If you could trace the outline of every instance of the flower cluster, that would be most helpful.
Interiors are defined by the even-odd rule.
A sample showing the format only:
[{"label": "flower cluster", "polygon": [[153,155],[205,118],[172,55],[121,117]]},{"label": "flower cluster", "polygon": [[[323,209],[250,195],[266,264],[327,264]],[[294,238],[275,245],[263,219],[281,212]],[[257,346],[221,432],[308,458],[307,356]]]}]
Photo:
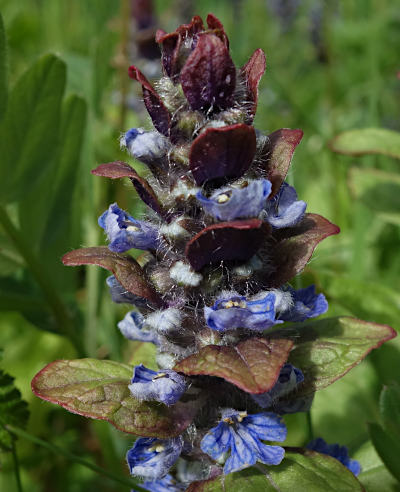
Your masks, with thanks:
[{"label": "flower cluster", "polygon": [[[312,399],[300,391],[307,377],[302,368],[293,366],[288,360],[293,341],[280,330],[284,322],[300,323],[325,313],[328,307],[326,299],[311,286],[295,290],[289,283],[306,265],[316,245],[327,236],[338,233],[338,228],[323,217],[306,212],[306,203],[298,199],[296,190],[285,181],[294,151],[303,136],[301,130],[281,129],[267,135],[255,129],[252,124],[257,106],[259,81],[265,70],[265,54],[257,49],[243,68],[236,68],[230,55],[228,38],[220,21],[210,13],[206,28],[199,16],[170,34],[158,30],[156,37],[162,52],[163,76],[155,88],[135,66],[130,66],[129,75],[142,85],[144,103],[155,127],[155,132],[133,127],[122,136],[121,144],[131,156],[149,167],[148,179],[141,178],[129,164],[119,161],[101,165],[92,173],[106,178],[128,178],[149,210],[144,218],[133,217],[114,203],[98,219],[107,236],[109,252],[95,253],[102,258],[89,261],[110,269],[114,274],[107,280],[114,302],[131,305],[131,309],[117,326],[127,339],[151,343],[157,347],[158,372],[141,365],[134,367],[129,390],[135,402],[148,402],[171,409],[195,408],[195,418],[186,430],[172,430],[166,439],[147,433],[137,440],[126,456],[131,473],[146,479],[143,486],[150,491],[183,490],[191,482],[237,471],[255,464],[279,465],[285,455],[284,448],[264,441],[283,442],[287,436],[282,414],[308,410]],[[126,253],[132,248],[146,251],[136,261]],[[252,372],[253,365],[262,368],[262,376]],[[248,378],[238,367],[245,362]]]}]

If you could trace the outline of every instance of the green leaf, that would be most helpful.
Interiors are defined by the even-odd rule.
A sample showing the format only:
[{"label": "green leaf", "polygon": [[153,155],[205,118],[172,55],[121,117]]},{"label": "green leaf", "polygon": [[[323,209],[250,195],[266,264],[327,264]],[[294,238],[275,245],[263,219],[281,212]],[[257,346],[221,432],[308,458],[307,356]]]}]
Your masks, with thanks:
[{"label": "green leaf", "polygon": [[368,154],[380,154],[400,159],[400,133],[395,131],[381,128],[366,128],[352,130],[341,133],[330,142],[331,149],[336,152],[349,155],[358,156]]},{"label": "green leaf", "polygon": [[[74,230],[73,225],[76,220],[76,213],[79,202],[74,195],[75,185],[80,163],[80,154],[86,123],[86,105],[84,100],[72,94],[64,102],[62,106],[60,128],[57,148],[54,149],[54,158],[48,171],[38,188],[24,197],[19,204],[19,220],[20,228],[24,235],[29,237],[32,247],[46,259],[45,266],[52,274],[53,278],[62,282],[63,289],[69,284],[64,281],[74,277],[74,272],[66,272],[59,259],[65,251],[79,245],[79,239],[71,236]],[[59,270],[59,275],[55,274],[55,269]],[[67,275],[68,279],[63,278]]]},{"label": "green leaf", "polygon": [[175,365],[174,370],[189,375],[204,375],[221,377],[249,393],[262,393],[268,391],[276,381],[281,368],[286,361],[293,344],[292,340],[282,339],[275,339],[271,340],[260,338],[251,338],[233,346],[226,346],[208,345],[202,348],[199,352],[188,357]]},{"label": "green leaf", "polygon": [[10,95],[7,111],[0,126],[0,153],[2,157],[0,171],[0,195],[3,203],[15,201],[23,197],[34,189],[42,177],[46,175],[49,166],[54,157],[57,141],[60,116],[60,106],[65,84],[65,66],[63,62],[53,55],[46,55],[33,65],[18,81]]},{"label": "green leaf", "polygon": [[240,492],[292,492],[296,491],[313,492],[360,492],[364,490],[361,484],[352,473],[337,460],[329,456],[303,449],[298,449],[297,452],[287,451],[283,462],[277,466],[260,466],[206,481],[192,483],[186,492],[225,492],[230,490]]},{"label": "green leaf", "polygon": [[3,19],[0,13],[0,120],[1,120],[6,110],[7,105],[8,93],[8,84],[7,77],[8,73],[7,58],[7,43],[5,29]]},{"label": "green leaf", "polygon": [[400,484],[389,472],[382,462],[375,450],[370,440],[367,440],[357,451],[352,457],[361,463],[361,473],[357,478],[365,487],[368,492],[379,492],[383,491],[388,492],[400,492]]},{"label": "green leaf", "polygon": [[360,199],[366,206],[378,214],[381,219],[396,225],[400,225],[400,175],[395,173],[390,173],[375,169],[351,168],[349,176],[349,183],[351,190],[356,198]]},{"label": "green leaf", "polygon": [[132,367],[108,360],[81,359],[79,360],[58,360],[48,365],[33,378],[32,385],[32,391],[40,398],[57,404],[74,413],[96,419],[108,421],[118,429],[124,432],[131,433],[146,437],[159,437],[163,438],[175,436],[181,434],[191,422],[195,413],[194,407],[190,404],[178,403],[171,407],[155,402],[140,401],[132,397],[128,387],[132,374]]},{"label": "green leaf", "polygon": [[384,432],[380,425],[371,422],[368,426],[369,433],[376,450],[385,465],[395,478],[400,481],[400,470],[399,466],[400,446],[399,440]]},{"label": "green leaf", "polygon": [[388,386],[384,387],[381,393],[379,403],[382,422],[384,431],[400,441],[400,384],[391,384]]},{"label": "green leaf", "polygon": [[328,318],[312,322],[289,326],[278,330],[272,335],[280,338],[291,337],[295,344],[288,361],[302,370],[305,380],[297,392],[298,396],[310,394],[329,385],[346,374],[349,370],[357,364],[373,349],[379,347],[382,343],[395,337],[397,333],[388,326],[371,323],[348,317]]},{"label": "green leaf", "polygon": [[0,449],[7,451],[12,451],[12,440],[13,438],[4,426],[9,425],[14,425],[20,427],[25,427],[27,423],[29,416],[28,406],[26,402],[22,400],[20,391],[14,386],[14,378],[0,370]]}]

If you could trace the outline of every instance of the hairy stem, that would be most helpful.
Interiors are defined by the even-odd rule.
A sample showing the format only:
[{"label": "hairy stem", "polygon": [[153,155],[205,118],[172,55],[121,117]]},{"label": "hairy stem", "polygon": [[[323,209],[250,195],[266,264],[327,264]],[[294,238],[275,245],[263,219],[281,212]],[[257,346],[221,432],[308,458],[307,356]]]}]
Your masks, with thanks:
[{"label": "hairy stem", "polygon": [[69,460],[82,465],[101,475],[108,477],[112,480],[128,487],[135,487],[135,491],[140,492],[146,492],[146,490],[137,485],[134,480],[117,475],[94,464],[59,447],[30,434],[19,428],[9,425],[4,427],[11,433],[15,435],[28,440],[33,443],[43,447],[54,453],[62,455]]},{"label": "hairy stem", "polygon": [[72,342],[80,355],[84,354],[83,348],[80,339],[75,332],[74,325],[65,305],[59,296],[49,277],[47,275],[36,256],[22,234],[20,230],[15,227],[4,207],[0,205],[0,223],[7,234],[14,244],[17,250],[21,255],[36,281],[40,287],[53,313],[60,334],[69,338]]}]

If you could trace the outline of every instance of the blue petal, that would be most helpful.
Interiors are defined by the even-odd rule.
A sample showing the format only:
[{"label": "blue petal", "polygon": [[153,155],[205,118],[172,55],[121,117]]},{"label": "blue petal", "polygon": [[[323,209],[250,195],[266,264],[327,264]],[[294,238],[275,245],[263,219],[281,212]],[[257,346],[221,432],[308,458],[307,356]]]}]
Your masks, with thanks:
[{"label": "blue petal", "polygon": [[126,148],[131,155],[142,162],[149,164],[154,164],[166,155],[169,148],[169,142],[165,137],[156,131],[146,131],[140,128],[132,128],[125,133],[121,140],[121,145]]},{"label": "blue petal", "polygon": [[178,458],[182,450],[184,440],[180,437],[171,439],[141,438],[137,439],[133,446],[128,452],[126,458],[132,475],[140,476],[154,480],[159,479],[166,475],[171,467]]},{"label": "blue petal", "polygon": [[208,432],[203,438],[200,445],[202,451],[210,455],[214,460],[218,460],[221,456],[229,450],[231,442],[231,436],[230,432],[229,427],[226,423],[220,422],[217,426],[208,431]]},{"label": "blue petal", "polygon": [[280,313],[279,318],[285,321],[300,322],[304,321],[307,319],[316,317],[326,312],[328,308],[328,304],[324,295],[322,294],[316,294],[315,289],[315,284],[302,289],[296,290],[289,288],[293,299],[293,304],[289,310]]},{"label": "blue petal", "polygon": [[[241,328],[258,331],[264,330],[280,322],[275,319],[275,294],[269,291],[262,299],[253,301],[247,301],[245,297],[238,296],[230,298],[224,298],[217,300],[213,306],[204,308],[204,313],[206,321],[209,327],[215,330],[222,332],[229,330]],[[233,301],[237,305],[230,305]],[[242,303],[243,307],[236,307],[241,305]]]},{"label": "blue petal", "polygon": [[161,246],[161,240],[159,236],[157,228],[150,223],[145,221],[140,221],[136,220],[118,207],[117,204],[112,204],[99,218],[98,223],[105,231],[110,242],[109,249],[115,252],[124,252],[132,248],[145,250],[156,249]]},{"label": "blue petal", "polygon": [[126,303],[130,304],[141,305],[146,304],[145,300],[129,292],[118,282],[114,275],[107,277],[106,282],[110,290],[111,297],[113,302],[118,303]]},{"label": "blue petal", "polygon": [[176,492],[185,491],[187,487],[186,484],[180,483],[175,480],[172,476],[168,474],[160,480],[154,481],[147,481],[140,485],[143,488],[151,492]]},{"label": "blue petal", "polygon": [[248,431],[259,439],[273,441],[277,441],[281,442],[285,440],[287,435],[287,430],[285,425],[282,421],[280,417],[273,413],[267,412],[256,414],[252,414],[247,416],[243,419],[242,424]]},{"label": "blue petal", "polygon": [[280,446],[270,445],[266,445],[261,443],[259,444],[258,461],[259,461],[267,465],[279,465],[283,459],[285,454],[285,449]]},{"label": "blue petal", "polygon": [[145,367],[141,364],[134,367],[133,377],[129,386],[130,391],[135,398],[146,401],[153,400],[162,402],[167,405],[171,405],[177,402],[185,391],[187,386],[185,378],[181,375],[172,370],[154,371]]},{"label": "blue petal", "polygon": [[265,207],[267,198],[271,191],[271,184],[268,180],[263,179],[255,181],[250,181],[247,186],[243,188],[226,187],[215,191],[208,199],[200,192],[196,193],[196,198],[201,204],[205,212],[219,220],[228,221],[240,218],[246,218],[257,217]]},{"label": "blue petal", "polygon": [[285,364],[281,369],[280,373],[276,382],[272,389],[265,393],[257,395],[251,395],[254,401],[263,408],[267,408],[271,406],[275,400],[289,393],[295,389],[297,385],[304,381],[303,373],[297,368],[290,364]]},{"label": "blue petal", "polygon": [[361,464],[356,460],[351,460],[348,454],[348,450],[346,446],[342,446],[338,444],[334,444],[330,445],[325,442],[323,438],[317,438],[310,442],[306,447],[317,452],[331,456],[339,461],[357,476],[361,470]]},{"label": "blue petal", "polygon": [[140,313],[133,311],[127,313],[123,320],[118,323],[118,327],[123,335],[125,337],[130,340],[146,342],[150,342],[155,344],[159,343],[157,334],[154,331],[145,329],[144,318]]},{"label": "blue petal", "polygon": [[294,188],[285,183],[284,182],[276,196],[267,202],[266,209],[267,220],[273,227],[278,228],[291,227],[297,224],[302,218],[306,209],[307,204],[303,201],[297,201],[297,194]]},{"label": "blue petal", "polygon": [[257,460],[257,444],[251,436],[240,426],[237,431],[231,429],[231,455],[226,461],[224,467],[224,474],[232,473],[251,466],[255,464]]}]

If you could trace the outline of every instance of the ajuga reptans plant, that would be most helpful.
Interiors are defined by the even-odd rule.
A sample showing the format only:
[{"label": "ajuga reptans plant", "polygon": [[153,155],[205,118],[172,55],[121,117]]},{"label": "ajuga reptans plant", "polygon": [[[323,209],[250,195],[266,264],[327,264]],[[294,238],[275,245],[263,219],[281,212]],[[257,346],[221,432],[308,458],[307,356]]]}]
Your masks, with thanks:
[{"label": "ajuga reptans plant", "polygon": [[[200,487],[216,487],[231,476],[241,478],[240,470],[256,465],[259,479],[279,483],[297,460],[305,460],[341,475],[355,485],[359,466],[349,459],[346,448],[328,445],[321,439],[297,451],[283,448],[287,433],[284,414],[309,411],[314,392],[332,383],[361,361],[369,351],[395,335],[390,328],[345,317],[310,321],[328,311],[326,297],[312,285],[296,290],[290,282],[303,270],[320,240],[339,232],[339,228],[320,215],[306,212],[306,204],[285,180],[293,154],[302,137],[302,130],[280,129],[268,135],[251,126],[257,108],[258,84],[265,70],[265,54],[259,48],[242,68],[236,68],[230,55],[228,37],[217,17],[208,15],[206,28],[199,16],[170,34],[158,30],[156,37],[162,51],[163,77],[153,87],[136,66],[129,67],[129,76],[142,85],[144,103],[155,128],[153,132],[134,127],[123,134],[120,142],[130,156],[148,165],[149,173],[145,180],[128,163],[117,161],[99,165],[92,173],[97,176],[129,179],[148,209],[144,217],[133,217],[113,202],[98,220],[107,237],[108,246],[79,249],[68,253],[62,258],[66,265],[97,264],[113,273],[107,280],[113,301],[132,306],[118,326],[125,338],[156,345],[158,370],[154,371],[137,361],[136,367],[105,360],[88,359],[53,362],[33,378],[33,391],[40,397],[85,416],[107,420],[121,430],[140,436],[126,455],[131,475],[143,478],[143,488],[152,491],[196,490]],[[136,260],[126,252],[133,248],[145,251]],[[325,457],[328,453],[340,461]],[[282,467],[282,459],[291,465]]]}]

